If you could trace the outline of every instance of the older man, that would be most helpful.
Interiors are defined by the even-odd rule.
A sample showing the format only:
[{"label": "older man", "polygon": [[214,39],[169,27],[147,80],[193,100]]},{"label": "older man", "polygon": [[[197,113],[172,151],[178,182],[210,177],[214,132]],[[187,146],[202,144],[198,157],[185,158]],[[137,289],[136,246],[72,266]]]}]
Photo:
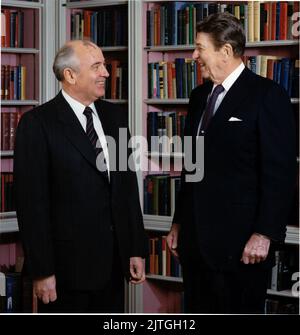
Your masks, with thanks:
[{"label": "older man", "polygon": [[212,79],[193,90],[190,99],[188,117],[186,123],[186,135],[196,138],[204,135],[204,178],[199,182],[187,183],[185,179],[186,171],[182,173],[183,181],[171,230],[168,236],[168,244],[174,254],[179,255],[183,266],[186,306],[187,312],[208,313],[263,313],[267,284],[268,271],[272,263],[272,255],[270,251],[270,243],[284,241],[286,224],[292,201],[296,172],[296,140],[290,101],[284,89],[272,81],[256,75],[246,68],[241,59],[245,46],[245,35],[240,22],[233,16],[227,13],[218,13],[210,16],[197,25],[196,46],[193,57],[203,69],[203,75]]},{"label": "older man", "polygon": [[147,242],[143,226],[135,171],[118,171],[118,152],[110,152],[105,136],[115,139],[115,148],[119,147],[119,129],[124,128],[128,134],[126,114],[115,105],[101,100],[105,92],[105,82],[108,76],[104,57],[100,48],[89,41],[72,41],[65,44],[56,55],[53,67],[56,78],[62,83],[62,90],[54,99],[25,114],[18,127],[15,151],[14,171],[17,205],[17,216],[25,254],[26,270],[34,281],[34,292],[41,301],[40,312],[124,312],[124,275],[134,283],[141,283],[145,278],[142,258],[147,254]]}]

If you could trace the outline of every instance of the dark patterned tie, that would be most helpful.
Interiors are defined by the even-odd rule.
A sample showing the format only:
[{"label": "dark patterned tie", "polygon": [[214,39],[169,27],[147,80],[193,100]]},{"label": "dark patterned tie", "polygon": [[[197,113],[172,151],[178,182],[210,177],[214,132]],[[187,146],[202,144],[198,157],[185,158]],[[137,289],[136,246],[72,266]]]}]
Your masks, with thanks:
[{"label": "dark patterned tie", "polygon": [[217,85],[213,91],[207,103],[202,120],[200,128],[200,134],[204,134],[214,113],[215,104],[218,97],[220,93],[224,91],[224,87],[221,85]]},{"label": "dark patterned tie", "polygon": [[[96,154],[97,159],[98,155],[102,153],[103,156],[103,150],[97,134],[94,127],[92,114],[93,112],[91,108],[90,107],[86,107],[83,113],[86,116],[87,120],[86,129],[86,133],[94,149]],[[108,178],[107,164],[106,166],[106,163],[104,155],[102,159],[98,159],[96,162],[97,166],[100,170],[101,171],[105,173]]]}]

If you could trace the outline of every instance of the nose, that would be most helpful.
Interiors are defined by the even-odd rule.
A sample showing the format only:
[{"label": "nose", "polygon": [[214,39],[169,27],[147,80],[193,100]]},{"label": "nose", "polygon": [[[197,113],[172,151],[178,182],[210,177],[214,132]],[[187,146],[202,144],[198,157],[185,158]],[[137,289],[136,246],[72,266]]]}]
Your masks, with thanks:
[{"label": "nose", "polygon": [[107,78],[109,77],[109,72],[108,72],[106,67],[103,63],[103,66],[101,68],[101,76]]}]

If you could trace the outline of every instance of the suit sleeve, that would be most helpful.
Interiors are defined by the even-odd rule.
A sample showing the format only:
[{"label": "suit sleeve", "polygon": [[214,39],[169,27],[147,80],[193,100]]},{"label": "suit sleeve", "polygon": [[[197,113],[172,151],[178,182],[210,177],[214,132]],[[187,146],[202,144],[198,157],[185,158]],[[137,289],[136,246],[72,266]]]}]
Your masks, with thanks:
[{"label": "suit sleeve", "polygon": [[[146,258],[148,255],[148,238],[145,231],[143,223],[143,217],[139,197],[139,190],[137,181],[136,170],[132,171],[131,167],[135,166],[132,153],[132,149],[128,148],[128,157],[127,162],[130,163],[126,173],[127,185],[127,190],[130,194],[126,197],[127,205],[129,216],[129,225],[131,240],[131,246],[130,257],[139,257]],[[124,123],[127,129],[127,138],[130,139],[131,137],[128,127],[127,117]],[[122,114],[125,115],[125,113]]]},{"label": "suit sleeve", "polygon": [[260,191],[258,218],[255,231],[265,235],[276,241],[284,241],[286,228],[294,194],[296,179],[296,140],[294,120],[290,100],[286,93],[280,86],[273,84],[266,93],[263,107],[259,116],[259,145]]},{"label": "suit sleeve", "polygon": [[[185,209],[185,204],[188,199],[190,199],[190,193],[188,189],[189,185],[186,181],[186,176],[187,172],[183,165],[183,168],[181,174],[181,185],[179,193],[176,201],[175,208],[172,224],[180,224],[180,225],[184,224],[187,212]],[[193,106],[195,98],[195,91],[196,90],[192,91],[191,96],[189,101],[188,112],[186,119],[184,132],[184,136],[192,136],[192,126],[191,121],[192,123],[192,118]]]},{"label": "suit sleeve", "polygon": [[49,179],[50,179],[48,167],[49,161],[46,138],[41,124],[34,111],[25,113],[22,118],[17,129],[14,157],[14,183],[18,223],[24,250],[26,267],[28,274],[34,278],[48,276],[54,274],[53,248],[51,241],[50,215],[49,204]]}]

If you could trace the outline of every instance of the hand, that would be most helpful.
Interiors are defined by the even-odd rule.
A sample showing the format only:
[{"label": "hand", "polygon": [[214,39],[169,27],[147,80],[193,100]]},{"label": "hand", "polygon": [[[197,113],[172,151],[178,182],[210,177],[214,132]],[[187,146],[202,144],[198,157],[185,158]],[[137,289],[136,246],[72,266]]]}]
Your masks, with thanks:
[{"label": "hand", "polygon": [[177,250],[176,251],[178,244],[178,237],[180,229],[180,225],[178,224],[173,224],[169,233],[167,237],[167,243],[169,248],[171,252],[175,257],[179,257]]},{"label": "hand", "polygon": [[258,263],[265,260],[269,252],[270,240],[268,237],[255,233],[254,233],[247,242],[245,247],[243,253],[241,260],[244,264],[249,264],[249,263],[253,264]]},{"label": "hand", "polygon": [[134,284],[139,284],[145,281],[145,276],[144,263],[142,258],[140,257],[130,257],[130,273],[131,275],[130,282]]},{"label": "hand", "polygon": [[54,275],[52,275],[52,276],[41,279],[37,279],[33,281],[33,291],[37,298],[43,301],[44,304],[48,304],[49,302],[53,302],[57,299],[56,286],[56,279]]}]

